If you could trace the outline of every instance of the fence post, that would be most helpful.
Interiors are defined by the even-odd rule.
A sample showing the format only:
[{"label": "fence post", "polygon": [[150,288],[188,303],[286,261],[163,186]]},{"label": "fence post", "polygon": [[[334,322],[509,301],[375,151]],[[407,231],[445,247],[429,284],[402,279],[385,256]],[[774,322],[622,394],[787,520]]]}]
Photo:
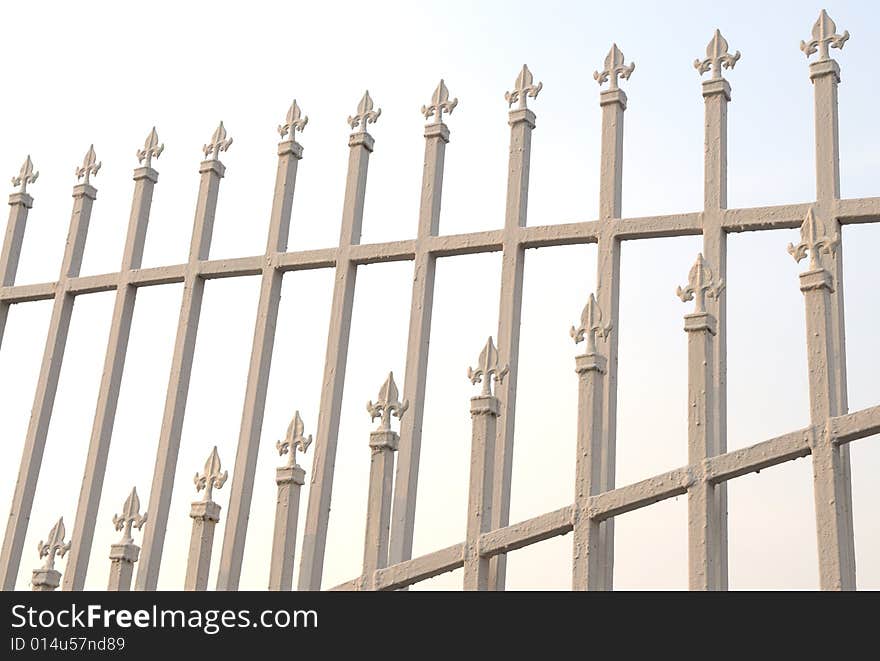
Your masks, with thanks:
[{"label": "fence post", "polygon": [[[626,66],[624,56],[615,43],[605,58],[603,71],[594,71],[594,77],[599,84],[609,83],[608,88],[600,91],[600,104],[602,112],[599,208],[599,233],[597,249],[597,282],[596,295],[599,306],[612,319],[619,320],[620,256],[621,242],[615,233],[614,220],[621,218],[623,146],[623,123],[628,97],[619,87],[618,78],[629,79],[635,67],[634,62]],[[613,333],[604,339],[600,348],[607,361],[607,373],[605,379],[602,454],[602,480],[599,491],[612,490],[615,484],[616,444],[618,345],[618,333]],[[611,590],[613,586],[614,541],[614,518],[603,521],[600,525],[601,564],[606,569],[601,589]]]},{"label": "fence post", "polygon": [[141,559],[136,579],[136,590],[155,590],[158,579],[176,469],[205,283],[199,272],[199,262],[208,259],[221,178],[225,175],[225,167],[219,159],[219,152],[228,150],[232,143],[221,120],[213,134],[211,141],[202,148],[206,158],[200,163],[199,172],[201,177],[190,247],[184,279],[184,286],[154,471],[150,494],[149,507],[153,520],[145,532]]},{"label": "fence post", "polygon": [[[703,238],[703,253],[716,270],[720,282],[726,279],[727,253],[727,234],[723,227],[724,217],[727,206],[727,106],[731,99],[731,89],[728,81],[722,77],[722,68],[732,69],[741,56],[738,50],[731,56],[727,42],[718,29],[706,47],[706,59],[694,61],[694,65],[701,76],[711,69],[711,77],[701,83],[705,105],[704,140],[704,208],[702,216]],[[716,318],[715,333],[712,337],[713,366],[716,413],[714,435],[715,446],[709,450],[713,456],[727,452],[727,391],[726,293],[721,291],[718,297],[706,302],[708,312]],[[728,580],[727,483],[715,484],[714,493],[720,551],[714,580],[719,590],[727,590]]]},{"label": "fence post", "polygon": [[280,591],[290,591],[292,586],[294,559],[301,487],[304,483],[305,471],[296,461],[296,449],[304,453],[312,442],[312,436],[304,437],[304,424],[297,410],[289,426],[284,440],[275,443],[280,455],[288,454],[288,460],[285,466],[276,469],[277,498],[272,551],[270,567],[269,590]]},{"label": "fence post", "polygon": [[375,588],[375,571],[388,565],[389,549],[389,531],[390,527],[394,470],[394,453],[398,450],[399,438],[397,433],[391,430],[391,415],[401,420],[409,405],[408,401],[400,402],[397,387],[394,381],[393,373],[389,373],[388,377],[381,388],[376,402],[368,401],[367,408],[372,420],[380,417],[380,425],[370,435],[371,460],[369,484],[362,581],[361,589],[370,590]]},{"label": "fence post", "polygon": [[216,445],[207,459],[202,475],[196,474],[194,480],[197,492],[204,489],[203,499],[192,503],[190,516],[193,520],[193,524],[184,589],[188,591],[203,591],[207,588],[208,575],[210,567],[215,526],[219,522],[221,506],[212,500],[213,488],[222,488],[228,477],[228,471],[221,472],[221,465]]},{"label": "fence post", "polygon": [[111,568],[107,591],[130,591],[134,563],[138,560],[140,549],[134,542],[132,536],[132,527],[140,530],[147,521],[147,513],[140,515],[140,502],[136,489],[134,487],[124,503],[122,514],[113,516],[114,529],[123,533],[120,541],[112,545],[110,554]]},{"label": "fence post", "polygon": [[[493,485],[492,528],[505,527],[509,521],[513,452],[516,394],[524,270],[525,250],[520,241],[520,231],[526,224],[530,167],[531,137],[535,125],[535,115],[527,106],[527,97],[536,98],[543,86],[541,82],[534,84],[533,75],[524,63],[515,83],[514,89],[504,94],[509,106],[518,105],[509,112],[510,136],[507,195],[502,252],[502,267],[498,335],[498,349],[509,360],[510,370],[504,382],[498,384],[501,423],[496,430]],[[506,570],[506,554],[500,554],[490,559],[489,590],[504,590]]]},{"label": "fence post", "polygon": [[0,590],[12,590],[15,584],[43,456],[72,314],[75,298],[68,290],[69,279],[79,276],[93,203],[97,196],[97,189],[90,184],[90,177],[99,171],[101,164],[97,159],[93,146],[89,148],[81,167],[76,169],[76,177],[84,181],[74,186],[73,193],[74,203],[59,278],[55,286],[54,301],[30,419],[23,447],[22,456],[0,558]]},{"label": "fence post", "polygon": [[[818,59],[809,64],[809,76],[814,88],[814,107],[816,150],[816,201],[815,211],[828,225],[828,231],[840,240],[833,254],[826,256],[827,268],[832,278],[830,297],[831,329],[834,352],[837,358],[833,365],[835,382],[834,393],[838,414],[848,413],[846,362],[842,233],[836,206],[840,196],[838,110],[838,86],[841,80],[839,64],[830,57],[829,48],[842,49],[849,36],[848,30],[839,36],[834,22],[823,9],[812,29],[811,40],[800,44],[807,58],[818,51]],[[844,498],[843,505],[846,529],[844,537],[846,563],[852,567],[846,571],[855,576],[855,554],[853,536],[852,499],[850,449],[847,444],[839,448]]]},{"label": "fence post", "polygon": [[604,375],[606,370],[606,358],[597,352],[596,336],[605,337],[612,329],[612,323],[603,324],[602,314],[594,295],[591,294],[583,311],[579,328],[572,327],[570,333],[576,344],[586,339],[585,353],[576,357],[576,371],[579,376],[576,471],[573,540],[573,590],[599,590],[604,583],[604,570],[599,542],[600,523],[591,517],[588,506],[590,497],[599,493],[601,481],[601,458]]},{"label": "fence post", "polygon": [[351,258],[351,247],[360,242],[369,158],[374,146],[374,139],[366,130],[368,124],[376,122],[382,111],[374,108],[372,99],[366,91],[358,106],[357,113],[347,119],[353,131],[348,140],[350,150],[339,245],[336,258],[335,284],[331,306],[331,312],[313,464],[298,586],[300,590],[320,590],[330,510],[337,444],[357,269],[357,264]]},{"label": "fence post", "polygon": [[64,543],[65,529],[62,516],[52,528],[46,542],[40,541],[38,545],[39,558],[46,558],[43,567],[33,570],[31,583],[33,591],[53,591],[60,585],[61,573],[54,566],[56,556],[63,557],[70,549],[70,542]]},{"label": "fence post", "polygon": [[120,271],[121,278],[117,288],[106,353],[82,484],[72,536],[72,546],[63,585],[63,590],[82,590],[85,582],[103,484],[135,305],[137,289],[126,281],[131,270],[141,267],[154,187],[158,180],[158,172],[151,167],[153,158],[158,158],[164,149],[154,126],[145,141],[144,148],[137,151],[137,157],[143,165],[134,170],[135,188]]},{"label": "fence post", "polygon": [[[25,228],[29,210],[33,205],[33,197],[27,193],[27,185],[36,181],[40,173],[34,170],[29,154],[22,165],[18,176],[12,178],[13,185],[20,188],[9,196],[10,211],[0,258],[0,286],[10,286],[14,284],[23,242]],[[0,301],[0,344],[1,346],[10,304],[4,301]]]},{"label": "fence post", "polygon": [[303,147],[295,140],[296,132],[304,129],[308,121],[294,99],[284,123],[277,128],[283,140],[278,144],[278,162],[272,210],[264,264],[238,445],[230,493],[228,519],[224,536],[217,585],[217,590],[234,590],[238,588],[243,557],[261,435],[282,285],[283,272],[277,268],[277,254],[287,250],[292,204],[298,164],[303,154]]},{"label": "fence post", "polygon": [[473,384],[482,382],[482,394],[471,398],[472,434],[467,523],[464,556],[464,589],[485,591],[490,588],[489,559],[481,556],[479,545],[481,534],[491,529],[493,500],[493,487],[496,432],[496,424],[499,413],[499,402],[492,392],[492,382],[501,383],[509,368],[499,368],[498,353],[490,336],[479,357],[476,369],[468,368],[468,377]]},{"label": "fence post", "polygon": [[828,419],[839,414],[836,385],[839,374],[835,364],[841,357],[836,355],[833,330],[834,321],[831,297],[835,280],[823,263],[821,254],[832,255],[840,240],[827,236],[822,222],[817,219],[811,207],[801,228],[801,242],[797,245],[789,244],[788,250],[798,263],[809,253],[809,269],[799,275],[800,287],[805,299],[811,423],[817,431],[811,442],[819,563],[820,587],[824,590],[854,590],[856,586],[855,566],[849,560],[849,550],[852,544],[852,530],[849,524],[847,505],[847,477],[841,448],[827,432]]},{"label": "fence post", "polygon": [[[723,281],[717,281],[700,252],[688,275],[688,283],[684,288],[678,287],[676,294],[684,301],[695,300],[695,311],[684,316],[684,329],[688,335],[688,463],[692,466],[701,466],[712,455],[717,446],[716,401],[713,348],[717,325],[714,316],[706,310],[706,298],[718,299],[724,287]],[[697,473],[688,489],[689,589],[694,590],[723,590],[721,582],[722,546],[721,526],[722,520],[714,485],[703,475]]]},{"label": "fence post", "polygon": [[434,121],[425,125],[425,149],[418,225],[413,269],[413,282],[404,387],[404,392],[410,394],[412,405],[410,413],[401,423],[401,435],[404,440],[398,456],[395,482],[389,557],[392,564],[411,558],[414,530],[423,418],[436,264],[436,256],[430,252],[428,238],[438,235],[446,145],[450,138],[450,132],[443,120],[443,113],[451,114],[458,102],[457,98],[450,100],[448,90],[442,78],[435,91],[430,105],[421,107],[426,119],[434,117]]}]

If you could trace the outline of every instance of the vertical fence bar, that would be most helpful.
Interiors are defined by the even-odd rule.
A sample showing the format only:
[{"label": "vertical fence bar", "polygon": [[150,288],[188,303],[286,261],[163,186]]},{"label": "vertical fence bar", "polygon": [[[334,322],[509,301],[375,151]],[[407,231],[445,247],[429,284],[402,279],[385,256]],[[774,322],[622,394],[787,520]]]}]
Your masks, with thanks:
[{"label": "vertical fence bar", "polygon": [[[706,297],[717,299],[724,286],[718,282],[700,252],[689,273],[688,284],[676,292],[683,302],[696,299],[695,311],[684,316],[684,329],[688,335],[688,463],[692,466],[701,466],[712,454],[717,445],[715,434],[717,430],[717,405],[714,352],[714,340],[716,336],[716,319],[706,309]],[[722,553],[720,526],[722,520],[714,485],[701,475],[697,475],[688,489],[688,543],[689,589],[694,590],[722,590],[720,566]]]},{"label": "vertical fence bar", "polygon": [[[627,104],[627,95],[618,87],[618,77],[629,79],[635,64],[625,65],[623,53],[614,43],[605,59],[603,72],[594,72],[594,77],[600,85],[609,80],[609,87],[600,92],[600,104],[602,112],[599,206],[599,234],[597,250],[597,298],[599,306],[611,319],[619,320],[620,254],[621,242],[614,234],[614,220],[621,217],[622,195],[623,119]],[[607,374],[605,380],[602,455],[602,476],[601,491],[613,489],[615,484],[616,454],[618,347],[618,333],[614,332],[605,337],[599,351],[607,358]],[[606,573],[601,588],[610,591],[613,586],[614,541],[614,519],[607,519],[600,524],[600,544],[603,556],[602,563]]]},{"label": "vertical fence bar", "polygon": [[375,589],[375,571],[388,565],[393,480],[394,476],[394,456],[399,444],[399,435],[391,430],[390,425],[392,414],[401,419],[408,406],[408,402],[398,402],[398,391],[391,372],[381,389],[376,403],[368,402],[367,409],[373,421],[377,417],[381,418],[379,427],[370,434],[371,462],[368,495],[362,580],[360,589],[369,590]]},{"label": "vertical fence bar", "polygon": [[278,163],[269,231],[248,374],[245,398],[229,503],[228,523],[225,530],[217,585],[217,590],[234,590],[238,588],[243,557],[267,393],[281,293],[283,273],[277,269],[277,254],[287,251],[290,220],[298,163],[303,153],[302,147],[295,139],[295,132],[303,130],[308,120],[301,113],[295,99],[287,115],[287,122],[278,128],[282,138],[289,137],[278,145]]},{"label": "vertical fence bar", "polygon": [[[733,68],[740,57],[739,50],[732,56],[728,51],[728,43],[717,29],[706,49],[706,59],[694,61],[695,66],[701,75],[712,69],[712,76],[701,84],[705,106],[704,133],[704,208],[702,217],[703,235],[703,252],[708,262],[715,267],[720,282],[726,281],[727,261],[727,235],[723,228],[724,215],[727,206],[727,106],[731,99],[730,85],[722,76],[721,68]],[[719,296],[706,302],[708,312],[715,318],[715,334],[711,336],[714,367],[715,414],[716,428],[713,432],[715,447],[710,448],[710,456],[727,452],[727,388],[726,293],[721,289]],[[727,483],[723,482],[714,487],[714,493],[718,538],[712,543],[721,548],[718,561],[715,565],[716,577],[712,579],[719,590],[726,590],[728,586],[728,560]]]},{"label": "vertical fence bar", "polygon": [[492,522],[494,467],[497,419],[499,412],[499,403],[492,390],[492,382],[501,383],[509,368],[499,368],[497,351],[490,336],[479,357],[477,368],[468,368],[468,377],[474,384],[482,382],[481,395],[471,398],[472,436],[469,476],[469,488],[464,559],[464,590],[474,590],[485,591],[490,589],[490,559],[480,556],[479,540],[481,534],[491,529]]},{"label": "vertical fence bar", "polygon": [[280,456],[289,453],[287,465],[276,469],[277,498],[272,550],[270,565],[269,590],[278,591],[290,591],[292,587],[300,492],[305,480],[305,470],[296,463],[296,449],[304,453],[312,442],[312,436],[304,437],[304,424],[297,410],[285,438],[276,444]]},{"label": "vertical fence bar", "polygon": [[140,161],[146,160],[146,164],[134,170],[135,188],[111,322],[106,353],[75,522],[72,534],[72,546],[63,583],[63,590],[82,590],[85,582],[105,473],[132,322],[137,290],[129,281],[130,271],[141,267],[145,241],[154,187],[158,180],[158,172],[151,167],[152,158],[160,155],[165,145],[160,145],[154,127],[146,139],[144,150],[139,150],[137,155]]},{"label": "vertical fence bar", "polygon": [[232,142],[221,122],[213,134],[211,143],[204,146],[206,158],[199,166],[201,177],[178,324],[148,509],[154,517],[145,534],[136,582],[136,590],[155,590],[157,585],[176,468],[205,282],[199,272],[199,262],[208,258],[221,179],[225,173],[225,167],[219,159],[219,151],[226,151]]},{"label": "vertical fence bar", "polygon": [[596,352],[596,335],[605,336],[611,331],[611,323],[603,325],[602,314],[592,293],[582,314],[580,328],[571,328],[571,334],[577,344],[586,337],[587,343],[585,353],[576,357],[576,371],[579,375],[576,472],[573,538],[573,563],[572,590],[598,590],[604,583],[604,569],[601,564],[602,556],[599,544],[599,522],[592,518],[588,510],[589,498],[599,493],[602,475],[601,452],[602,443],[604,375],[606,371],[605,357]]},{"label": "vertical fence bar", "polygon": [[[13,185],[18,186],[19,190],[12,193],[9,197],[10,210],[0,257],[0,286],[10,286],[14,284],[23,243],[24,233],[29,210],[33,205],[33,197],[27,193],[27,185],[36,181],[40,173],[33,170],[33,164],[29,155],[22,166],[18,177],[13,178]],[[0,301],[0,345],[1,347],[10,304],[4,301]]]},{"label": "vertical fence bar", "polygon": [[74,297],[67,289],[69,279],[79,276],[93,203],[97,196],[97,190],[90,184],[90,177],[98,171],[101,164],[97,162],[94,150],[91,146],[82,165],[77,171],[77,178],[84,178],[84,182],[74,186],[73,192],[74,204],[60,274],[56,286],[53,306],[30,419],[23,448],[22,457],[0,558],[0,588],[10,591],[14,588],[32,507],[44,451],[74,304]]},{"label": "vertical fence bar", "polygon": [[[830,299],[832,322],[831,331],[836,360],[834,366],[836,371],[834,396],[839,414],[848,413],[845,332],[842,231],[836,213],[837,200],[840,196],[838,110],[838,85],[841,81],[839,64],[829,56],[829,48],[842,49],[849,36],[848,31],[839,36],[834,22],[823,9],[813,27],[811,42],[802,42],[801,47],[807,57],[817,51],[820,57],[809,65],[809,75],[814,87],[814,111],[816,150],[816,212],[827,223],[832,236],[841,238],[833,255],[828,256],[828,267],[833,283]],[[851,573],[855,575],[855,555],[853,533],[851,470],[849,445],[840,446],[840,459],[843,484],[846,525],[843,540],[846,544],[845,561],[852,566]]]},{"label": "vertical fence bar", "polygon": [[434,121],[425,125],[425,146],[422,184],[413,271],[413,282],[404,387],[404,392],[409,394],[412,406],[408,416],[401,423],[401,436],[404,440],[399,451],[395,483],[389,556],[391,564],[409,559],[412,553],[424,407],[436,266],[436,256],[428,251],[427,238],[438,235],[446,145],[450,138],[450,132],[442,117],[443,112],[451,113],[457,103],[457,98],[450,101],[445,83],[442,79],[434,94],[431,105],[422,107],[426,118],[435,117]]},{"label": "vertical fence bar", "polygon": [[[499,350],[511,362],[506,380],[498,386],[499,413],[502,423],[496,427],[498,436],[495,442],[492,519],[491,528],[505,527],[509,521],[518,363],[525,251],[520,242],[520,229],[526,225],[530,166],[531,138],[536,116],[527,106],[527,97],[536,98],[542,88],[542,83],[534,84],[533,75],[524,64],[511,91],[506,93],[505,98],[511,107],[516,102],[517,107],[509,111],[510,138],[507,193],[503,242],[498,337]],[[506,571],[506,553],[490,558],[489,590],[504,590]]]},{"label": "vertical fence bar", "polygon": [[193,520],[193,524],[184,589],[188,591],[206,591],[211,559],[215,527],[220,519],[221,506],[212,500],[213,488],[222,488],[228,477],[228,471],[221,472],[221,465],[216,445],[209,456],[201,475],[197,474],[194,479],[197,491],[205,490],[203,500],[192,502],[190,516]]},{"label": "vertical fence bar", "polygon": [[[136,489],[134,487],[124,503],[122,514],[113,516],[113,521],[115,529],[123,532],[121,539],[112,545],[109,557],[111,561],[111,567],[107,591],[130,591],[134,565],[138,560],[140,549],[134,542],[132,536],[132,528],[141,529],[146,522],[147,514],[140,515],[140,503]],[[68,568],[71,563],[68,559]]]},{"label": "vertical fence bar", "polygon": [[360,242],[369,158],[374,146],[374,139],[366,130],[368,123],[375,123],[382,110],[374,110],[370,95],[366,91],[359,104],[357,114],[348,118],[353,131],[349,138],[350,149],[339,246],[337,253],[336,269],[323,382],[306,522],[302,547],[302,557],[298,586],[300,590],[320,590],[330,509],[340,415],[347,359],[357,266],[350,258],[350,247]]}]

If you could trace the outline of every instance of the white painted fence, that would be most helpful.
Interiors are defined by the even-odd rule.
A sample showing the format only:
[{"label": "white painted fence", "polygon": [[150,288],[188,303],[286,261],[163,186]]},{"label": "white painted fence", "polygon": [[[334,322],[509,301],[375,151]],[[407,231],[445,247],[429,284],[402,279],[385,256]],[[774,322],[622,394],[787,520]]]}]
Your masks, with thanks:
[{"label": "white painted fence", "polygon": [[[70,229],[58,281],[28,285],[14,283],[36,172],[28,156],[14,185],[0,265],[0,341],[10,305],[42,300],[54,301],[47,340],[0,560],[1,587],[12,590],[20,565],[74,304],[78,295],[115,290],[116,299],[82,488],[69,542],[60,518],[38,550],[46,564],[32,573],[33,589],[53,590],[63,583],[54,559],[68,554],[63,589],[82,590],[90,554],[138,288],[180,282],[184,287],[147,517],[134,488],[113,523],[123,536],[111,549],[110,590],[129,590],[136,562],[135,590],[155,590],[161,562],[205,283],[207,279],[260,275],[261,286],[237,452],[231,472],[229,509],[220,553],[217,589],[238,588],[253,489],[283,274],[295,270],[333,268],[336,273],[298,583],[302,591],[321,587],[357,266],[388,261],[413,261],[414,272],[403,403],[390,373],[369,413],[381,422],[369,439],[371,462],[363,573],[338,589],[397,589],[463,566],[465,589],[503,590],[506,553],[552,537],[573,533],[573,589],[612,589],[615,516],[676,496],[688,494],[689,584],[692,589],[727,589],[727,480],[793,459],[812,455],[821,588],[856,588],[848,443],[880,432],[880,405],[849,414],[847,405],[841,225],[880,221],[880,198],[839,199],[837,98],[839,68],[828,49],[842,49],[847,39],[823,10],[802,48],[807,57],[815,96],[816,198],[813,203],[738,209],[727,209],[727,113],[732,89],[721,73],[739,60],[717,30],[696,68],[701,75],[705,112],[705,176],[703,212],[636,218],[621,218],[623,121],[628,98],[619,85],[635,71],[615,44],[595,78],[602,86],[600,214],[593,222],[526,227],[531,141],[537,115],[527,105],[542,89],[525,65],[507,95],[511,135],[504,229],[440,237],[438,232],[445,156],[450,131],[443,118],[457,107],[442,80],[423,112],[426,118],[423,182],[416,239],[360,245],[368,165],[375,141],[366,129],[381,116],[367,92],[349,122],[352,129],[340,240],[337,248],[288,252],[287,241],[297,168],[304,152],[295,137],[308,123],[295,100],[281,126],[276,184],[265,255],[217,260],[208,259],[219,187],[226,169],[218,157],[233,144],[221,122],[206,147],[189,256],[185,264],[143,269],[141,261],[157,172],[152,165],[164,149],[154,128],[138,155],[133,202],[120,272],[84,277],[79,275],[100,164],[91,147],[77,173]],[[597,243],[599,279],[571,336],[586,349],[574,359],[579,394],[575,494],[570,506],[510,525],[509,514],[524,258],[526,248]],[[688,465],[624,487],[615,486],[618,316],[621,242],[628,240],[701,234],[705,244],[678,295],[696,306],[683,320],[688,339]],[[730,453],[726,447],[726,243],[727,233],[801,227],[801,242],[788,248],[795,260],[810,259],[799,283],[805,298],[811,425]],[[435,270],[437,257],[499,251],[503,255],[497,348],[491,336],[468,375],[482,390],[470,400],[473,425],[466,537],[461,543],[412,559],[412,548]],[[289,457],[276,473],[278,495],[270,569],[270,589],[292,589],[297,515],[305,473],[295,460],[312,442],[297,411],[279,451]],[[211,497],[229,478],[214,447],[195,483],[204,498],[192,504],[193,527],[185,589],[206,590],[219,507]],[[143,549],[134,544],[131,529],[144,529]],[[392,415],[400,420],[400,433],[392,430]]]}]

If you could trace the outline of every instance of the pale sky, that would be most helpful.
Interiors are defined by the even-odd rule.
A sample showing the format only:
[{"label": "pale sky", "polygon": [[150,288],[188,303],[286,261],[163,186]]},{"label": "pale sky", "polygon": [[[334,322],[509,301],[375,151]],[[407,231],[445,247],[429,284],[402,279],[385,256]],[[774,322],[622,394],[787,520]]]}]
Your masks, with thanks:
[{"label": "pale sky", "polygon": [[[598,216],[599,124],[598,87],[592,77],[614,40],[637,68],[624,87],[629,99],[625,122],[623,210],[626,217],[699,210],[702,206],[703,105],[694,65],[717,26],[742,58],[726,75],[734,91],[729,113],[729,207],[805,202],[814,198],[813,111],[807,60],[799,49],[822,6],[797,2],[629,2],[169,3],[29,3],[6,7],[0,53],[8,69],[6,102],[0,105],[0,174],[15,175],[27,153],[39,170],[17,284],[56,280],[67,230],[74,172],[92,142],[102,163],[82,274],[117,271],[130,207],[135,153],[154,124],[167,148],[154,166],[160,173],[148,232],[144,267],[185,262],[203,146],[221,118],[235,142],[226,154],[211,258],[256,255],[264,251],[276,161],[277,128],[294,97],[309,117],[293,206],[291,251],[337,244],[347,155],[347,123],[366,87],[381,110],[369,172],[362,243],[415,236],[424,141],[420,109],[442,76],[460,104],[447,120],[452,136],[447,151],[441,234],[497,228],[503,224],[509,130],[504,96],[525,61],[545,87],[536,101],[528,223],[534,225],[590,220]],[[530,250],[527,254],[515,444],[511,521],[527,518],[573,502],[576,402],[575,347],[567,333],[595,285],[595,245]],[[617,480],[619,486],[686,464],[686,340],[681,317],[691,310],[674,296],[701,246],[700,236],[624,243],[622,258]],[[729,448],[743,447],[808,424],[803,299],[787,246],[797,231],[738,234],[729,238]],[[464,539],[472,387],[464,375],[497,325],[501,253],[440,259],[438,263],[414,549],[419,555]],[[359,268],[324,577],[327,588],[360,574],[369,464],[367,399],[374,398],[389,369],[403,379],[413,265],[405,262]],[[215,444],[227,469],[234,461],[260,280],[249,277],[207,282],[159,587],[182,588],[190,530],[189,503],[197,497],[191,480]],[[322,269],[285,276],[241,588],[266,588],[275,500],[275,444],[298,408],[311,434],[317,422],[333,273]],[[110,523],[133,485],[148,502],[182,285],[140,288],[87,582],[89,589],[106,588],[109,545],[119,537]],[[817,588],[818,578],[810,460],[804,458],[729,483],[731,588]],[[72,528],[115,294],[102,292],[77,299],[17,588],[27,589],[37,545],[60,515]],[[874,44],[880,42],[880,12],[869,3],[834,1],[824,7],[851,39],[834,56],[840,64],[841,185],[843,197],[877,196],[880,153]],[[52,303],[13,305],[0,353],[0,506],[8,507],[15,482]],[[687,588],[685,496],[617,518],[615,582],[617,588]],[[880,228],[863,226],[844,229],[846,327],[851,411],[880,402],[877,295],[880,267],[873,254]],[[852,455],[858,585],[880,589],[880,447],[873,437],[854,443]],[[569,588],[572,540],[566,535],[509,555],[508,588]],[[214,547],[213,590],[229,491],[228,485],[214,496],[224,508]],[[421,584],[427,588],[461,588],[460,571]],[[312,450],[298,461],[310,474]],[[308,500],[304,487],[300,534]]]}]

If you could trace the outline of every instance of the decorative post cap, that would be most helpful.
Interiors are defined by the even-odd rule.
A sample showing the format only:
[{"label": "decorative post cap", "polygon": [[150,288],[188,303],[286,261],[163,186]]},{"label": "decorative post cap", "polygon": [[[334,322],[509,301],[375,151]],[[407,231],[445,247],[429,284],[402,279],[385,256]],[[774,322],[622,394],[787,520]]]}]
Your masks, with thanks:
[{"label": "decorative post cap", "polygon": [[409,405],[408,399],[401,403],[399,400],[399,393],[393,377],[393,372],[389,372],[389,375],[381,388],[376,402],[368,401],[367,406],[367,410],[371,416],[371,421],[381,416],[381,419],[377,431],[390,431],[391,416],[393,415],[401,420]]},{"label": "decorative post cap", "polygon": [[514,89],[505,93],[504,97],[510,106],[518,102],[518,109],[523,109],[527,108],[527,96],[536,99],[543,87],[543,83],[540,82],[535,85],[533,79],[533,75],[526,64],[524,64],[515,81]]},{"label": "decorative post cap", "polygon": [[64,539],[66,532],[62,516],[51,529],[48,538],[46,542],[40,541],[38,545],[39,558],[46,558],[42,570],[53,570],[56,555],[62,558],[69,550],[71,545],[69,541],[65,543]]},{"label": "decorative post cap", "polygon": [[374,124],[378,119],[381,114],[381,109],[374,109],[374,103],[367,90],[362,97],[358,105],[357,113],[353,116],[349,116],[347,121],[353,130],[360,128],[359,133],[365,133],[368,124]]},{"label": "decorative post cap", "polygon": [[595,297],[591,292],[587,303],[583,309],[580,321],[580,326],[576,329],[573,325],[570,330],[570,334],[576,344],[580,343],[586,337],[587,342],[585,354],[596,354],[596,336],[607,337],[612,329],[612,323],[603,326],[602,321],[602,312]]},{"label": "decorative post cap", "polygon": [[90,175],[96,175],[100,169],[102,164],[100,161],[96,161],[96,155],[93,144],[90,147],[84,158],[82,166],[76,169],[76,176],[78,180],[84,178],[83,184],[90,185]]},{"label": "decorative post cap", "polygon": [[718,298],[725,287],[723,281],[715,282],[712,270],[705,262],[702,253],[698,253],[696,260],[689,272],[687,286],[683,288],[679,286],[676,291],[677,296],[684,302],[696,299],[694,313],[705,313],[705,297]]},{"label": "decorative post cap", "polygon": [[839,242],[837,238],[829,238],[825,233],[825,228],[822,222],[816,218],[812,207],[810,207],[800,229],[801,241],[797,246],[789,242],[787,250],[798,263],[807,256],[808,251],[810,256],[809,270],[821,269],[820,256],[821,251],[829,255],[833,254]]},{"label": "decorative post cap", "polygon": [[147,513],[140,514],[140,501],[135,487],[133,489],[123,504],[123,510],[121,514],[113,516],[113,523],[116,531],[123,531],[122,537],[119,542],[121,544],[129,544],[133,542],[132,533],[132,527],[140,530],[147,521]]},{"label": "decorative post cap", "polygon": [[509,365],[499,369],[498,360],[498,352],[494,345],[491,335],[478,358],[478,364],[476,369],[469,367],[467,373],[468,378],[472,384],[482,383],[482,387],[481,396],[492,396],[491,381],[493,380],[497,383],[502,383],[504,376],[509,372]]},{"label": "decorative post cap", "polygon": [[304,437],[304,424],[301,418],[299,411],[297,410],[288,428],[284,439],[276,442],[276,447],[280,455],[289,454],[287,466],[292,467],[296,465],[295,455],[298,448],[304,454],[312,442],[312,435]]},{"label": "decorative post cap", "polygon": [[[136,153],[139,162],[146,167],[151,167],[151,162],[152,158],[159,158],[164,149],[164,143],[160,144],[157,132],[154,126],[146,138],[143,149],[139,149]],[[147,162],[143,163],[144,160]]]},{"label": "decorative post cap", "polygon": [[221,121],[211,137],[211,142],[203,146],[203,151],[207,160],[218,160],[219,152],[226,152],[233,142],[233,138],[227,138],[227,132],[222,121]]},{"label": "decorative post cap", "polygon": [[449,92],[443,79],[441,79],[433,94],[430,105],[422,105],[421,112],[427,120],[434,116],[434,124],[443,124],[443,111],[450,115],[458,104],[457,97],[449,101]]},{"label": "decorative post cap", "polygon": [[712,71],[711,79],[718,80],[722,78],[721,68],[732,69],[741,56],[738,50],[732,55],[728,52],[729,46],[727,41],[720,32],[720,30],[716,29],[712,38],[708,44],[706,50],[706,58],[702,61],[697,58],[694,62],[694,66],[701,75],[710,70]]},{"label": "decorative post cap", "polygon": [[600,86],[609,80],[608,90],[614,90],[619,89],[618,78],[629,79],[635,67],[634,62],[626,66],[624,55],[614,42],[604,61],[604,70],[600,72],[595,70],[593,76]]},{"label": "decorative post cap", "polygon": [[203,474],[196,473],[194,479],[197,492],[204,489],[205,493],[203,497],[204,502],[211,501],[213,488],[222,488],[228,477],[228,471],[221,472],[221,464],[217,448],[215,445],[205,464]]},{"label": "decorative post cap", "polygon": [[836,34],[837,28],[835,23],[828,15],[826,11],[822,9],[819,16],[812,29],[812,38],[809,42],[801,41],[800,48],[808,58],[818,50],[819,56],[817,62],[830,59],[829,52],[829,46],[832,48],[842,49],[845,43],[850,37],[848,30],[841,35]]},{"label": "decorative post cap", "polygon": [[30,155],[28,155],[22,165],[18,176],[11,179],[12,185],[19,187],[18,193],[27,193],[27,185],[36,181],[39,175],[39,172],[34,170],[34,167]]},{"label": "decorative post cap", "polygon": [[278,126],[278,131],[283,139],[286,135],[289,140],[295,140],[295,131],[303,132],[304,129],[308,122],[308,116],[302,116],[300,107],[298,105],[296,100],[294,99],[288,111],[286,118],[285,123]]}]

